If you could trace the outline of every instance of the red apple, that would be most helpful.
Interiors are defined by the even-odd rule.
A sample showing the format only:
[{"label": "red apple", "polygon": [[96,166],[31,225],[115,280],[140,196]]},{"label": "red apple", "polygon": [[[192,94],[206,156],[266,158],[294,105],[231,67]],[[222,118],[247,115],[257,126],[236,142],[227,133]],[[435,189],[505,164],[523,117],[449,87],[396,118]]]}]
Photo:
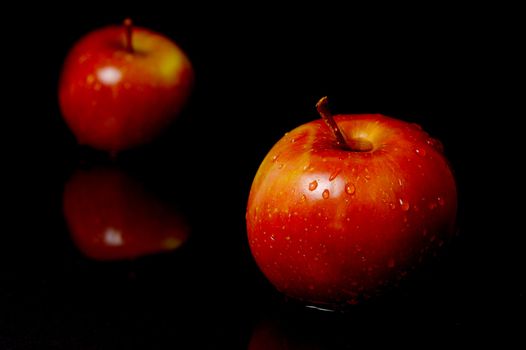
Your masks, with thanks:
[{"label": "red apple", "polygon": [[418,267],[427,256],[432,255],[454,234],[457,203],[456,185],[451,169],[443,153],[441,143],[424,132],[419,126],[377,114],[330,116],[325,97],[317,106],[325,121],[317,120],[304,124],[285,135],[269,152],[259,168],[251,188],[246,215],[249,244],[254,257],[262,272],[278,290],[291,297],[311,304],[333,308],[356,303],[382,293],[385,288],[397,285],[399,280]]},{"label": "red apple", "polygon": [[183,216],[146,191],[123,172],[113,169],[96,169],[94,170],[78,171],[66,184],[63,197],[63,206],[64,214],[72,239],[80,251],[87,257],[97,260],[111,260],[132,259],[145,255],[176,250],[188,239],[189,228]]},{"label": "red apple", "polygon": [[173,41],[162,35],[144,28],[130,26],[132,21],[126,20],[124,25],[106,27],[89,33],[74,46],[66,58],[59,84],[59,102],[63,117],[75,135],[79,143],[115,153],[151,141],[174,119],[184,106],[189,96],[194,76],[191,64],[184,52]]}]

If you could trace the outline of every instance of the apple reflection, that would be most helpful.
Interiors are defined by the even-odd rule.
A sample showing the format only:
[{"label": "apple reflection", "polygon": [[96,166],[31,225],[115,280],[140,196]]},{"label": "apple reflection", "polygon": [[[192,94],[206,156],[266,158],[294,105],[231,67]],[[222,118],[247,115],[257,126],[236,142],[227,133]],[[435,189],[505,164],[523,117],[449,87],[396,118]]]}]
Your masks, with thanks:
[{"label": "apple reflection", "polygon": [[87,257],[95,260],[104,261],[133,259],[146,255],[172,251],[183,245],[188,238],[189,232],[189,227],[183,216],[172,208],[151,194],[124,172],[113,168],[97,168],[88,170],[78,170],[65,185],[63,200],[63,207],[65,219],[71,236],[78,249]]},{"label": "apple reflection", "polygon": [[248,348],[250,350],[265,350],[269,349],[278,350],[317,350],[326,349],[326,342],[319,338],[319,330],[311,329],[301,326],[288,324],[287,320],[273,319],[268,319],[259,323],[252,332]]}]

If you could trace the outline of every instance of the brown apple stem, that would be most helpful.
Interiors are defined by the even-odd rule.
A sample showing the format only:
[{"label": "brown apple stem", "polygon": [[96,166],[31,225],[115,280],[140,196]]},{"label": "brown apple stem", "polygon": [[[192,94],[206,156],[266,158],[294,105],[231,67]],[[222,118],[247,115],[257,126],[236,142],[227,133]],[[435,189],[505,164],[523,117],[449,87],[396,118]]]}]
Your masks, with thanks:
[{"label": "brown apple stem", "polygon": [[328,100],[326,96],[320,99],[316,105],[317,110],[328,127],[330,128],[334,135],[337,143],[340,147],[348,149],[350,148],[348,143],[340,129],[334,119],[333,116],[328,107]]},{"label": "brown apple stem", "polygon": [[328,107],[327,97],[325,96],[320,99],[316,105],[317,110],[328,127],[330,128],[334,135],[337,143],[341,148],[357,152],[367,152],[373,150],[373,144],[369,140],[362,138],[356,138],[346,139],[346,138],[337,124],[334,119],[333,116]]},{"label": "brown apple stem", "polygon": [[134,51],[132,41],[132,35],[133,23],[131,19],[130,18],[126,18],[123,23],[125,28],[125,48],[129,53],[133,53]]}]

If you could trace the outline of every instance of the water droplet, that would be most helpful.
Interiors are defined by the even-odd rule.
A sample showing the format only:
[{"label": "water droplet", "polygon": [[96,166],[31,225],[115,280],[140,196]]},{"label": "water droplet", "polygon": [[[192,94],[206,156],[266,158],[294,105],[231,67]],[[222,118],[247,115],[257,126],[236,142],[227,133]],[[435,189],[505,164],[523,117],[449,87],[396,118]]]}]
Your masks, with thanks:
[{"label": "water droplet", "polygon": [[391,257],[388,261],[387,267],[388,266],[389,268],[393,268],[395,265],[395,260],[392,258]]},{"label": "water droplet", "polygon": [[289,240],[292,238],[290,236],[286,236],[285,239],[285,240]]},{"label": "water droplet", "polygon": [[391,202],[390,204],[389,202],[389,205],[391,209],[395,209],[395,204]]},{"label": "water droplet", "polygon": [[443,197],[438,197],[437,200],[440,206],[444,206],[445,205],[445,201]]},{"label": "water droplet", "polygon": [[337,169],[330,175],[329,180],[329,181],[333,181],[339,174],[341,171],[341,169],[337,168],[339,169]]},{"label": "water droplet", "polygon": [[399,198],[399,202],[402,210],[404,211],[408,211],[410,207],[410,205],[408,201],[406,199],[405,201],[401,198]]},{"label": "water droplet", "polygon": [[278,165],[278,169],[282,169],[284,165],[285,164],[281,163]]},{"label": "water droplet", "polygon": [[95,80],[95,76],[93,74],[89,74],[86,79],[86,83],[88,84],[92,84]]},{"label": "water droplet", "polygon": [[366,180],[370,180],[371,178],[372,177],[368,174],[365,174],[364,177]]},{"label": "water droplet", "polygon": [[322,194],[322,196],[324,199],[328,199],[330,195],[330,193],[328,189],[325,189]]},{"label": "water droplet", "polygon": [[310,183],[309,184],[309,189],[310,191],[314,191],[317,187],[318,186],[318,182],[315,180]]},{"label": "water droplet", "polygon": [[276,239],[275,235],[273,234],[271,234],[270,239],[273,241],[277,240]]},{"label": "water droplet", "polygon": [[306,195],[304,194],[302,194],[301,199],[302,202],[305,202],[307,199]]},{"label": "water droplet", "polygon": [[356,189],[354,185],[355,184],[349,183],[347,184],[346,184],[345,188],[345,192],[350,195],[353,195],[354,194]]},{"label": "water droplet", "polygon": [[276,162],[277,158],[278,160],[278,155],[274,155],[272,158],[272,162]]},{"label": "water droplet", "polygon": [[426,140],[426,143],[435,149],[441,152],[443,152],[443,146],[441,142],[437,139],[430,138]]},{"label": "water droplet", "polygon": [[437,207],[437,203],[433,202],[429,202],[428,207],[431,210],[435,210]]},{"label": "water droplet", "polygon": [[418,155],[423,157],[426,156],[426,152],[425,149],[421,148],[416,148],[415,151],[417,154]]},{"label": "water droplet", "polygon": [[400,177],[398,180],[399,185],[402,186],[402,181]]}]

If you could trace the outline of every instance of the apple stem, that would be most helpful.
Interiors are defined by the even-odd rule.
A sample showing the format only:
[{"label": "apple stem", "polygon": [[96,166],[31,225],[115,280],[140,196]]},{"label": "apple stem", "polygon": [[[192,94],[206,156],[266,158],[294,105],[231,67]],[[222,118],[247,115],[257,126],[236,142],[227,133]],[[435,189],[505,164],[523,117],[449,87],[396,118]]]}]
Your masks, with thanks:
[{"label": "apple stem", "polygon": [[341,147],[346,149],[350,149],[349,145],[343,134],[334,119],[333,116],[328,107],[328,100],[326,95],[320,99],[316,105],[317,110],[320,115],[325,122],[327,126],[331,129],[336,139],[337,144]]},{"label": "apple stem", "polygon": [[130,18],[126,18],[123,23],[125,28],[125,46],[127,52],[132,53],[134,52],[132,41],[132,35],[133,23],[131,19]]}]

